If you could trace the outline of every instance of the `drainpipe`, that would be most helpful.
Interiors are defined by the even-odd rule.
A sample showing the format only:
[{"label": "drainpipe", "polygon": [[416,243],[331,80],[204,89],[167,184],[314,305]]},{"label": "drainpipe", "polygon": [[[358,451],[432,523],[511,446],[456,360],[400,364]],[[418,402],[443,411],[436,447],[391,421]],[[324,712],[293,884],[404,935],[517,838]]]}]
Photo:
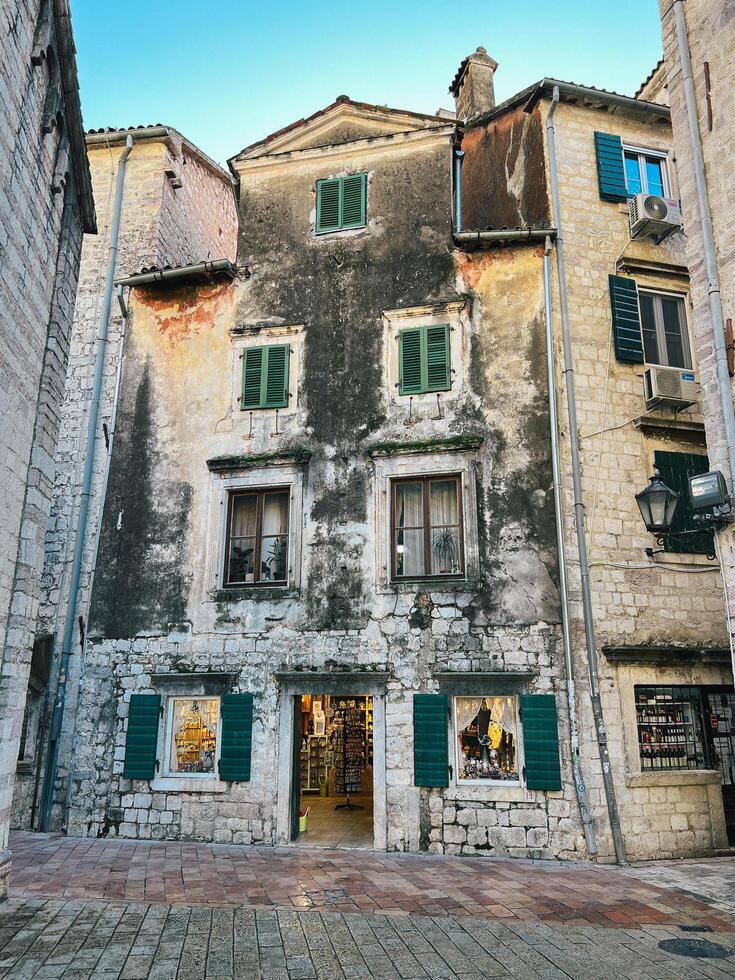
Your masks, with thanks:
[{"label": "drainpipe", "polygon": [[116,263],[126,163],[133,147],[133,138],[129,134],[118,162],[116,189],[111,224],[109,257],[98,336],[93,387],[91,397],[80,508],[75,542],[69,594],[62,645],[59,676],[51,723],[49,747],[40,812],[40,829],[47,831],[53,799],[53,790],[58,768],[58,745],[61,732],[65,706],[67,678],[77,611],[82,562],[85,542],[94,463],[96,436],[101,396],[114,277]]},{"label": "drainpipe", "polygon": [[611,832],[617,863],[627,864],[621,830],[600,696],[595,631],[594,627],[581,481],[581,472],[573,363],[571,348],[571,337],[558,177],[554,122],[554,115],[559,102],[559,86],[553,87],[552,102],[546,122],[553,216],[553,223],[557,230],[556,245],[565,383],[569,426],[576,535],[580,569],[583,613],[591,702],[602,771],[603,784]]},{"label": "drainpipe", "polygon": [[455,164],[455,234],[459,234],[462,229],[462,196],[461,183],[462,163],[464,155],[464,151],[457,149],[455,152],[454,166]]},{"label": "drainpipe", "polygon": [[588,853],[594,857],[598,852],[592,820],[589,809],[579,755],[579,736],[577,720],[577,708],[573,664],[568,593],[561,478],[558,414],[551,299],[550,270],[551,237],[547,235],[544,252],[544,282],[548,393],[551,437],[551,450],[554,502],[557,542],[560,600],[567,689],[567,705],[569,720],[572,765],[579,810]]}]

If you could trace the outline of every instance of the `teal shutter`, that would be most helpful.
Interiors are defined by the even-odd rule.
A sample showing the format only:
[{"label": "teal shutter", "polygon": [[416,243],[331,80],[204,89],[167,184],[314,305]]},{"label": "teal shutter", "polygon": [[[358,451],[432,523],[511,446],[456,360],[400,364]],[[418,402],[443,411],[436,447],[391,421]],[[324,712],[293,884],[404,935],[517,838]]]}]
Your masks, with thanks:
[{"label": "teal shutter", "polygon": [[252,409],[261,407],[261,392],[263,376],[264,348],[258,347],[246,349],[244,354],[242,384],[241,410]]},{"label": "teal shutter", "polygon": [[550,694],[542,695],[524,695],[520,697],[521,718],[523,730],[525,771],[526,788],[551,791],[561,791],[561,777],[557,720],[555,695]]},{"label": "teal shutter", "polygon": [[342,198],[341,227],[345,229],[364,226],[366,222],[366,174],[356,174],[342,178]]},{"label": "teal shutter", "polygon": [[399,332],[399,391],[401,395],[418,394],[424,390],[422,384],[421,329],[409,329]]},{"label": "teal shutter", "polygon": [[341,183],[339,179],[317,181],[317,232],[327,232],[339,230],[340,212]]},{"label": "teal shutter", "polygon": [[594,132],[599,189],[601,199],[616,202],[626,202],[630,196],[627,190],[621,137],[606,133]]},{"label": "teal shutter", "polygon": [[636,282],[632,279],[615,275],[609,275],[609,284],[612,319],[612,326],[616,357],[620,361],[632,363],[644,363],[644,353]]},{"label": "teal shutter", "polygon": [[156,772],[158,730],[161,706],[161,695],[147,695],[133,694],[130,699],[126,740],[123,776],[130,779],[154,779]]},{"label": "teal shutter", "polygon": [[289,359],[290,349],[288,345],[266,347],[265,354],[266,360],[263,381],[264,388],[261,400],[262,406],[271,408],[288,406],[288,391]]},{"label": "teal shutter", "polygon": [[221,699],[221,731],[219,773],[221,779],[229,781],[249,781],[251,772],[252,729],[253,711],[253,693],[242,693],[240,694],[224,694]]},{"label": "teal shutter", "polygon": [[451,386],[450,369],[449,325],[441,325],[425,328],[427,365],[426,374],[427,381],[426,390],[431,391],[440,391],[449,389]]},{"label": "teal shutter", "polygon": [[413,694],[414,761],[414,785],[419,786],[444,787],[448,786],[448,752],[447,697],[443,694]]},{"label": "teal shutter", "polygon": [[[714,533],[710,530],[699,530],[699,525],[694,519],[694,514],[689,493],[689,477],[709,472],[709,461],[707,455],[661,451],[654,451],[654,464],[666,485],[671,489],[680,494],[670,531],[664,538],[664,550],[671,553],[714,554]],[[681,533],[694,531],[698,533]]]}]

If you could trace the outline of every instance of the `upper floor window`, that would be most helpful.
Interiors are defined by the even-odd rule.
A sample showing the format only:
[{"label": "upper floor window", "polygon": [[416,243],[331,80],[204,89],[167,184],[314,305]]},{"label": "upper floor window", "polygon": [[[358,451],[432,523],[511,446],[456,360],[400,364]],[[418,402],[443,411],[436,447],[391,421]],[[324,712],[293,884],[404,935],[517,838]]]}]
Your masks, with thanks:
[{"label": "upper floor window", "polygon": [[224,586],[234,586],[261,584],[286,585],[288,568],[289,520],[289,490],[285,488],[278,489],[234,491],[229,494],[225,560]]},{"label": "upper floor window", "polygon": [[286,344],[246,348],[243,354],[242,387],[240,406],[242,410],[266,408],[279,408],[288,406],[288,396],[290,347]]},{"label": "upper floor window", "polygon": [[641,149],[636,147],[624,146],[624,157],[625,179],[628,194],[633,195],[640,193],[646,193],[666,197],[670,197],[670,190],[665,153],[658,151]]},{"label": "upper floor window", "polygon": [[320,234],[364,227],[366,223],[367,174],[362,173],[317,181],[316,192],[316,231]]},{"label": "upper floor window", "polygon": [[451,388],[450,328],[448,324],[405,329],[399,333],[399,394],[406,395],[443,391]]},{"label": "upper floor window", "polygon": [[680,295],[644,291],[639,289],[638,293],[645,361],[650,364],[690,369],[692,365],[684,298]]},{"label": "upper floor window", "polygon": [[464,557],[460,479],[457,475],[430,477],[415,477],[392,481],[392,505],[393,575],[395,579],[407,579],[434,576],[460,576],[464,574]]}]

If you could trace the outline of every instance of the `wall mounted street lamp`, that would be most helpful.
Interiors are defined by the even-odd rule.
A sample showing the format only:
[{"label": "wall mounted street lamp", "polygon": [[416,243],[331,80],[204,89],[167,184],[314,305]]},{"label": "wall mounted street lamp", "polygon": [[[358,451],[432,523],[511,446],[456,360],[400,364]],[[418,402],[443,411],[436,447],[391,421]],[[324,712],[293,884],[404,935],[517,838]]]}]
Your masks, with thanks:
[{"label": "wall mounted street lamp", "polygon": [[649,484],[646,488],[635,495],[635,499],[648,532],[656,536],[657,542],[663,546],[665,536],[669,533],[676,509],[680,498],[680,494],[672,490],[666,485],[658,472],[654,470]]}]

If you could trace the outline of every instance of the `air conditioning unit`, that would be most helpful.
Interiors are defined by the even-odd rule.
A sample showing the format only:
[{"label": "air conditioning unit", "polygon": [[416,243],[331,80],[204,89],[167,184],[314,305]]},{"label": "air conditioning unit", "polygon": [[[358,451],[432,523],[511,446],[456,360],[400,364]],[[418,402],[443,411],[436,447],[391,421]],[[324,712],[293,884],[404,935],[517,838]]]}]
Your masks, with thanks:
[{"label": "air conditioning unit", "polygon": [[668,407],[676,409],[682,409],[696,403],[698,396],[696,377],[694,371],[667,367],[648,367],[644,373],[645,404],[648,410],[657,407]]},{"label": "air conditioning unit", "polygon": [[649,236],[655,237],[659,243],[668,235],[682,227],[682,219],[681,210],[678,201],[646,193],[639,193],[629,200],[629,210],[630,234],[631,239]]}]

